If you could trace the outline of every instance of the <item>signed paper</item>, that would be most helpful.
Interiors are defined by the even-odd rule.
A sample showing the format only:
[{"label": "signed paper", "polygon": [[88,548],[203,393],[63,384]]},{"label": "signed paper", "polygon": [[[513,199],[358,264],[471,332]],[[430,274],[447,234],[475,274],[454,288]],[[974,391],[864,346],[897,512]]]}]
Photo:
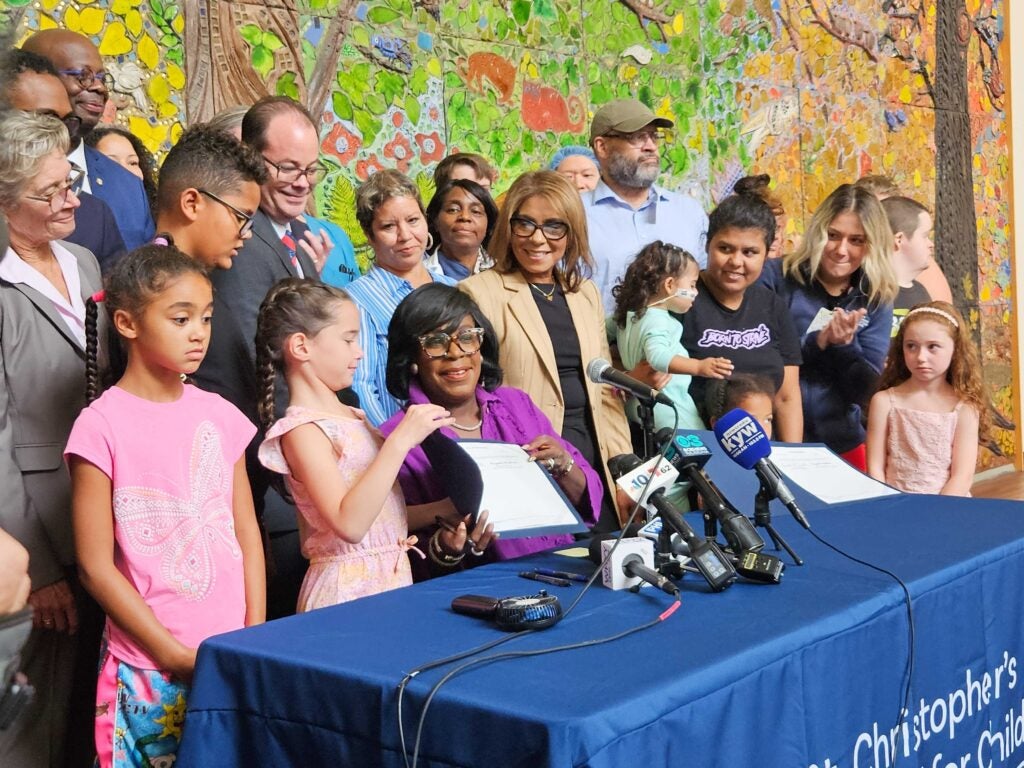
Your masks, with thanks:
[{"label": "signed paper", "polygon": [[[537,463],[529,461],[529,457],[522,448],[514,444],[486,441],[464,440],[456,444],[469,455],[478,468],[483,482],[483,491],[478,510],[488,510],[488,519],[504,539],[547,534],[585,532],[587,528],[560,489],[550,477]],[[457,483],[451,483],[449,489],[452,494],[457,494]]]},{"label": "signed paper", "polygon": [[772,445],[771,459],[782,473],[790,480],[826,503],[837,503],[893,495],[899,492],[855,469],[825,447]]}]

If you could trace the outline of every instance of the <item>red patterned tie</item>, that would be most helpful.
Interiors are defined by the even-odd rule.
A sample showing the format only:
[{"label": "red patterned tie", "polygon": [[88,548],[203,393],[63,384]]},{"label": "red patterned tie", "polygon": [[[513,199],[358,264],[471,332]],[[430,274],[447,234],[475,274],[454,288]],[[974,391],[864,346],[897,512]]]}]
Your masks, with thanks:
[{"label": "red patterned tie", "polygon": [[292,236],[290,228],[286,228],[281,238],[282,242],[287,249],[291,263],[296,272],[296,274],[301,276],[299,264],[296,252],[296,244]]}]

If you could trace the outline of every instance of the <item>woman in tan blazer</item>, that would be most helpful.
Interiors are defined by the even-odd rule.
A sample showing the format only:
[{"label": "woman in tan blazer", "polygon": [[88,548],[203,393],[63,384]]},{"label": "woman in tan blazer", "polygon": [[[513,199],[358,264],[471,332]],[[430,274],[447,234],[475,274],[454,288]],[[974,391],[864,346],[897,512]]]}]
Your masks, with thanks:
[{"label": "woman in tan blazer", "polygon": [[586,365],[595,358],[610,359],[605,329],[605,314],[597,287],[589,278],[591,267],[586,220],[579,194],[568,180],[549,170],[523,174],[507,192],[491,242],[490,255],[496,260],[494,269],[466,278],[458,287],[470,294],[493,325],[498,338],[506,384],[524,390],[547,417],[560,435],[578,449],[592,466],[600,470],[606,484],[606,494],[598,529],[606,530],[617,527],[614,502],[614,486],[606,461],[614,455],[633,452],[622,402],[610,387],[591,383],[585,376]]},{"label": "woman in tan blazer", "polygon": [[[92,763],[96,672],[103,615],[77,584],[70,516],[70,482],[62,454],[72,426],[85,401],[85,301],[101,288],[100,270],[93,253],[61,240],[74,230],[78,200],[72,189],[80,173],[65,159],[69,140],[65,126],[57,118],[14,111],[0,121],[0,214],[7,219],[10,244],[0,254],[0,501],[0,526],[29,550],[30,602],[34,611],[34,628],[22,654],[22,668],[37,691],[28,711],[9,729],[0,730],[0,765],[10,768],[65,765],[64,756],[77,758],[77,764]],[[106,322],[100,324],[100,339],[106,339]],[[97,363],[105,361],[105,343]]]}]

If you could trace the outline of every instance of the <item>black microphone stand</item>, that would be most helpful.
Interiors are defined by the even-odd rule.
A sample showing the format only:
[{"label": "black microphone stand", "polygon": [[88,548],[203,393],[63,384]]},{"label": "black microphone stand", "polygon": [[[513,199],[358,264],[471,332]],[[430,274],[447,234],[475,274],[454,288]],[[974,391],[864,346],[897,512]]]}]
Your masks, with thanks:
[{"label": "black microphone stand", "polygon": [[645,462],[659,453],[660,449],[655,438],[654,402],[637,396],[638,408],[638,414],[642,435],[642,455]]},{"label": "black microphone stand", "polygon": [[759,490],[755,497],[753,522],[756,527],[764,528],[768,533],[777,551],[781,549],[785,550],[793,560],[795,565],[802,566],[804,562],[795,552],[781,535],[777,532],[772,523],[772,517],[770,509],[770,501],[776,497],[767,484],[761,479]]}]

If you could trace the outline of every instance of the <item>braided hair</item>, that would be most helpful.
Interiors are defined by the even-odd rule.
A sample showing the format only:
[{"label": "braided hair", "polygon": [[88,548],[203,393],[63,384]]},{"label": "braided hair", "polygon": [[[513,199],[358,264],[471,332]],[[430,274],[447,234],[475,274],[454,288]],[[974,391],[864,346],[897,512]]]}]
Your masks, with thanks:
[{"label": "braided hair", "polygon": [[97,398],[106,382],[100,382],[98,359],[98,302],[103,302],[111,319],[119,309],[134,315],[140,313],[151,300],[165,289],[170,282],[186,274],[196,274],[208,279],[207,273],[203,266],[172,245],[159,245],[149,244],[135,249],[118,261],[106,278],[104,290],[90,298],[86,303],[86,399],[90,403]]},{"label": "braided hair", "polygon": [[613,318],[617,326],[625,328],[628,312],[632,311],[637,319],[642,317],[651,301],[661,290],[666,279],[678,276],[692,264],[696,266],[697,262],[693,255],[680,247],[657,240],[644,247],[628,267],[624,275],[612,289],[612,294],[616,301],[616,305]]},{"label": "braided hair", "polygon": [[336,320],[337,305],[341,302],[352,301],[347,292],[318,281],[293,277],[281,280],[271,288],[261,305],[257,319],[256,348],[256,367],[260,385],[258,411],[262,429],[268,429],[275,419],[275,388],[277,375],[284,372],[284,348],[288,338],[297,333],[312,337]]}]

